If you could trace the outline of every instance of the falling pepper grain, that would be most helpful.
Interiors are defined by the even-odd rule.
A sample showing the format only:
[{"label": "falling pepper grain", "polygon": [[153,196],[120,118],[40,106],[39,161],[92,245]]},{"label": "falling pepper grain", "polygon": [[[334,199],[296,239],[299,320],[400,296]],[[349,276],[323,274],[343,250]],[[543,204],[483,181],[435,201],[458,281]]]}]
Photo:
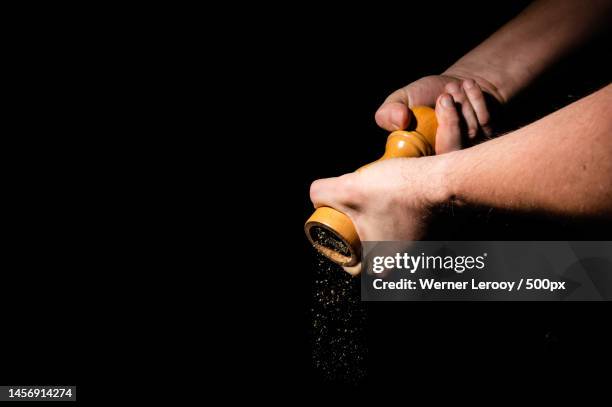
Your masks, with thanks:
[{"label": "falling pepper grain", "polygon": [[366,373],[365,362],[367,351],[365,337],[366,309],[360,298],[360,282],[358,278],[353,278],[340,267],[317,252],[316,256],[311,314],[312,318],[312,354],[314,367],[325,380],[349,384],[355,384],[364,379]]},{"label": "falling pepper grain", "polygon": [[318,226],[314,226],[311,230],[311,234],[314,240],[318,243],[324,246],[342,254],[346,256],[350,256],[350,252],[349,248],[346,243],[339,238],[335,234],[324,228]]}]

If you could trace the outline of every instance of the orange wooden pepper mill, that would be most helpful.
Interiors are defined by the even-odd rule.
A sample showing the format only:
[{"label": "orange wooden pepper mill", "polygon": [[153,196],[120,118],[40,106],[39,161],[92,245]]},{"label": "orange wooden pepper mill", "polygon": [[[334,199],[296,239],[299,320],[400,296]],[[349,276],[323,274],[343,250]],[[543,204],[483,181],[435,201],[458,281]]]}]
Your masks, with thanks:
[{"label": "orange wooden pepper mill", "polygon": [[[349,267],[358,264],[361,259],[361,242],[355,227],[350,218],[343,213],[330,207],[319,207],[306,222],[304,227],[306,235],[314,247],[325,256],[339,265]],[[391,158],[408,157],[419,157],[435,154],[435,138],[437,127],[435,112],[432,108],[421,106],[411,108],[412,112],[407,130],[395,131],[388,136],[384,155],[378,161]],[[357,170],[357,171],[368,166],[369,164]]]}]

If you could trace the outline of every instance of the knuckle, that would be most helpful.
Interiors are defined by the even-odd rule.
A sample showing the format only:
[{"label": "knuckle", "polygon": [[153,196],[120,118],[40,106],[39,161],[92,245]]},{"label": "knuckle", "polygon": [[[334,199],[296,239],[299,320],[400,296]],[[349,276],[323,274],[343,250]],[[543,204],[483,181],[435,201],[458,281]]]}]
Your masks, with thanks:
[{"label": "knuckle", "polygon": [[440,126],[446,126],[450,125],[454,126],[459,124],[460,120],[459,115],[455,112],[450,112],[450,113],[443,115],[440,119]]},{"label": "knuckle", "polygon": [[363,202],[365,193],[359,182],[355,173],[351,173],[340,176],[337,191],[340,203],[350,208],[355,208],[359,206],[361,202]]},{"label": "knuckle", "polygon": [[343,198],[349,199],[355,195],[356,190],[356,186],[352,174],[345,174],[338,178],[339,182],[337,188],[340,195]]},{"label": "knuckle", "polygon": [[476,85],[477,86],[472,87],[469,91],[473,97],[480,98],[484,98],[483,92],[482,91],[480,87]]},{"label": "knuckle", "polygon": [[449,93],[454,94],[458,93],[459,89],[459,85],[455,82],[451,82],[445,85],[445,90]]},{"label": "knuckle", "polygon": [[407,96],[407,88],[409,87],[405,87],[398,89],[391,93],[385,100],[385,104],[395,102],[395,103],[399,102],[400,103],[405,102],[405,100]]}]

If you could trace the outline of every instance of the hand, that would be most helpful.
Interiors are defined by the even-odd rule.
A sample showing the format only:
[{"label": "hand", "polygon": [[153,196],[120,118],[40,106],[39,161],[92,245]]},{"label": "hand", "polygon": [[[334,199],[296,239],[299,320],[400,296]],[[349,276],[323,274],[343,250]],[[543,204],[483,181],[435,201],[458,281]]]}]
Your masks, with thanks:
[{"label": "hand", "polygon": [[442,177],[437,157],[423,157],[419,158],[396,158],[376,162],[358,171],[338,177],[317,180],[312,183],[310,190],[310,197],[315,207],[326,206],[332,207],[348,215],[352,220],[362,241],[403,240],[417,240],[421,236],[432,209],[443,200]]},{"label": "hand", "polygon": [[[353,222],[362,241],[407,240],[419,240],[425,233],[436,207],[446,200],[443,184],[442,165],[444,160],[437,157],[422,157],[417,159],[413,158],[397,158],[377,162],[359,171],[338,177],[318,180],[311,185],[310,196],[315,207],[326,206],[332,207],[348,215]],[[346,270],[352,274],[357,274],[360,270]]]},{"label": "hand", "polygon": [[409,122],[409,116],[408,107],[420,105],[435,107],[438,121],[438,129],[436,137],[436,153],[441,154],[460,149],[474,143],[479,136],[488,137],[492,135],[491,118],[491,112],[493,105],[502,103],[501,96],[495,91],[495,87],[483,79],[455,75],[448,73],[441,75],[424,77],[391,94],[377,111],[375,116],[377,124],[384,129],[391,131],[406,128]]}]

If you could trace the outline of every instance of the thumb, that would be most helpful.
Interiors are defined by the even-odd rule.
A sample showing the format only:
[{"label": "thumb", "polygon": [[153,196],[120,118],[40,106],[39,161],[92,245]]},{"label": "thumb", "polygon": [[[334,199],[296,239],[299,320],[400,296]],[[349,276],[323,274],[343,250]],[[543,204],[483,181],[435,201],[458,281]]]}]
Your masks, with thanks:
[{"label": "thumb", "polygon": [[436,135],[436,144],[435,146],[436,154],[443,154],[453,151],[460,150],[463,146],[460,123],[460,117],[451,94],[442,93],[439,97],[437,101],[435,110],[438,123],[438,127]]},{"label": "thumb", "polygon": [[381,127],[389,131],[402,130],[406,128],[410,121],[410,112],[408,108],[410,104],[409,97],[404,87],[403,88],[392,93],[385,101],[375,114],[376,123]]}]

